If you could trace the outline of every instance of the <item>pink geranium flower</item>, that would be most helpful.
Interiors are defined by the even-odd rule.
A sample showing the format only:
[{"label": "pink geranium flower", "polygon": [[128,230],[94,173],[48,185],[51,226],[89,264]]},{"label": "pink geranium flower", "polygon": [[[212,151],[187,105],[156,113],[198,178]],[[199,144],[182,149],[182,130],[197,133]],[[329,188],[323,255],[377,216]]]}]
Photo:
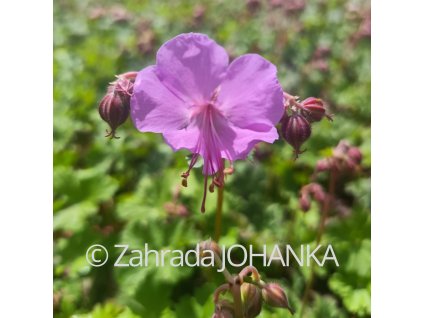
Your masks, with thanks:
[{"label": "pink geranium flower", "polygon": [[205,211],[205,201],[208,184],[208,176],[213,176],[213,183],[217,186],[222,186],[224,182],[224,158],[232,162],[238,159],[245,159],[255,144],[261,141],[272,143],[279,138],[275,125],[281,119],[283,112],[283,91],[278,81],[276,67],[258,54],[248,54],[238,57],[231,64],[224,48],[204,34],[189,33],[179,35],[165,43],[158,51],[155,65],[141,70],[136,77],[131,103],[131,117],[137,129],[142,132],[161,133],[167,143],[173,150],[188,149],[193,155],[188,170],[181,176],[186,179],[200,155],[203,159],[204,193],[201,211]]}]

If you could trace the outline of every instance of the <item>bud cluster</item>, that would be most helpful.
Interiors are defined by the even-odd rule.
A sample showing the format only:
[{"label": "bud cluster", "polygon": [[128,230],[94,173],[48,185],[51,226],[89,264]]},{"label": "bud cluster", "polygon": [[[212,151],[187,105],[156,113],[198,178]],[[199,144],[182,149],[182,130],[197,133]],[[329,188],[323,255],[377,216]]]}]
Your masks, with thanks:
[{"label": "bud cluster", "polygon": [[320,184],[312,182],[312,183],[306,185],[301,188],[300,193],[300,197],[299,201],[301,209],[305,212],[309,211],[309,210],[311,206],[311,199],[313,199],[319,203],[319,204],[323,204],[326,198],[326,193],[322,186]]},{"label": "bud cluster", "polygon": [[[322,173],[329,173],[333,178],[336,174],[337,183],[336,184],[337,188],[342,188],[342,181],[348,180],[350,177],[354,177],[362,168],[361,164],[362,160],[362,154],[359,148],[351,146],[347,141],[341,140],[337,146],[333,149],[332,156],[319,160],[316,165],[312,179],[317,181],[317,176]],[[323,186],[315,181],[314,181],[300,188],[299,203],[301,209],[305,212],[309,211],[311,204],[311,200],[315,201],[320,205],[321,209],[326,201],[330,202],[340,213],[345,215],[348,208],[343,204],[342,200],[335,198],[334,189],[329,189],[328,194],[325,190]]]},{"label": "bud cluster", "polygon": [[328,114],[324,103],[320,98],[310,97],[300,102],[297,97],[286,93],[284,93],[285,103],[285,111],[281,121],[281,130],[282,136],[294,149],[295,159],[306,150],[301,150],[301,147],[305,141],[309,139],[312,131],[311,124],[320,121],[326,117],[327,119],[332,120],[332,116]]},{"label": "bud cluster", "polygon": [[119,138],[115,134],[117,127],[124,123],[128,119],[130,108],[130,99],[132,95],[135,78],[137,73],[135,72],[129,72],[116,76],[117,80],[109,84],[106,95],[102,99],[99,104],[99,113],[102,119],[109,124],[110,131],[106,131],[107,133],[106,137]]},{"label": "bud cluster", "polygon": [[342,139],[333,151],[332,156],[318,161],[315,169],[317,173],[327,171],[335,171],[342,174],[353,174],[357,172],[361,169],[362,154],[359,148],[350,146],[348,142]]},{"label": "bud cluster", "polygon": [[[288,301],[288,298],[283,288],[278,283],[267,283],[263,281],[257,269],[252,266],[248,266],[242,269],[240,273],[236,275],[232,275],[225,269],[224,273],[227,282],[216,289],[214,295],[215,311],[212,318],[230,318],[234,317],[253,318],[258,317],[262,309],[263,304],[273,307],[288,309],[292,315],[294,313]],[[211,240],[200,243],[200,251],[208,250],[213,252],[217,257],[221,257],[221,250],[218,244]],[[221,296],[227,293],[231,294],[231,298]]]}]

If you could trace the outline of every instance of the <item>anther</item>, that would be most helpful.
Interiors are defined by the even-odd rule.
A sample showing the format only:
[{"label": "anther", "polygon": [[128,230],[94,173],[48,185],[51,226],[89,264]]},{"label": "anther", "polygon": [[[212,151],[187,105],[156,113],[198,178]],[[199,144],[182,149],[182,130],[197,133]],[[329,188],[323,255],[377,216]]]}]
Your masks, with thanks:
[{"label": "anther", "polygon": [[183,178],[181,182],[181,183],[183,187],[187,187],[188,186],[187,179],[188,178]]}]

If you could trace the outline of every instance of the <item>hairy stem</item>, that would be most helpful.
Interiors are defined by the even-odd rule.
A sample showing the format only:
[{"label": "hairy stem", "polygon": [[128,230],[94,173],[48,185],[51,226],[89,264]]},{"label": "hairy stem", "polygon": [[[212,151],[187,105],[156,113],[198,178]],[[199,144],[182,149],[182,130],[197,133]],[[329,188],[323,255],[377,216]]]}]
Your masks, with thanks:
[{"label": "hairy stem", "polygon": [[[331,206],[332,199],[333,199],[335,194],[336,176],[336,172],[331,170],[329,178],[329,187],[328,194],[325,199],[323,206],[321,210],[321,216],[317,234],[316,239],[316,246],[319,246],[320,243],[325,230],[325,226],[326,222]],[[303,317],[304,312],[312,285],[313,285],[315,273],[315,263],[313,262],[311,266],[311,273],[309,281],[307,283],[302,300],[301,308],[299,314],[299,318]]]}]

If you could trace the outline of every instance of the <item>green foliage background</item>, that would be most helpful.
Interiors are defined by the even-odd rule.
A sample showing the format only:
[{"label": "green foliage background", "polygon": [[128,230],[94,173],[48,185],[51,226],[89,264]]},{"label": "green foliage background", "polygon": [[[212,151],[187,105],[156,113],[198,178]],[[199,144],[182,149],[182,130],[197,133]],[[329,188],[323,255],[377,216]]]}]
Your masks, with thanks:
[{"label": "green foliage background", "polygon": [[[355,178],[344,182],[338,192],[348,213],[333,211],[323,238],[323,244],[332,243],[341,267],[327,266],[318,269],[304,317],[368,317],[370,313],[370,68],[369,3],[363,0],[209,1],[135,1],[55,0],[54,6],[54,317],[148,317],[210,317],[213,311],[212,292],[225,280],[211,269],[188,268],[113,268],[113,245],[123,243],[142,249],[146,241],[154,249],[188,249],[213,235],[216,194],[209,194],[206,213],[202,215],[199,210],[202,191],[200,170],[190,179],[188,188],[179,190],[180,175],[186,168],[186,152],[173,153],[159,135],[138,133],[129,121],[118,130],[119,140],[104,139],[106,124],[99,119],[97,105],[114,75],[154,64],[156,51],[163,42],[182,32],[204,32],[225,47],[233,58],[248,52],[257,52],[278,66],[280,81],[286,91],[302,97],[317,96],[327,101],[335,118],[334,122],[323,121],[313,126],[313,135],[306,145],[307,151],[294,163],[290,146],[280,140],[273,145],[261,145],[248,161],[235,163],[236,173],[228,178],[225,193],[222,244],[251,244],[259,248],[264,244],[289,244],[295,247],[315,241],[319,217],[318,206],[313,204],[310,212],[304,213],[299,209],[298,190],[309,181],[317,160],[331,154],[331,150],[342,138],[359,147],[364,155],[362,172]],[[294,308],[298,311],[311,269],[297,266],[286,268],[275,266],[259,269],[265,280],[276,281],[284,286]],[[85,258],[86,249],[93,244],[102,244],[111,250],[110,261],[102,268],[89,267]],[[260,317],[289,317],[289,312],[265,307]],[[187,216],[174,215],[173,205],[188,212]]]}]

